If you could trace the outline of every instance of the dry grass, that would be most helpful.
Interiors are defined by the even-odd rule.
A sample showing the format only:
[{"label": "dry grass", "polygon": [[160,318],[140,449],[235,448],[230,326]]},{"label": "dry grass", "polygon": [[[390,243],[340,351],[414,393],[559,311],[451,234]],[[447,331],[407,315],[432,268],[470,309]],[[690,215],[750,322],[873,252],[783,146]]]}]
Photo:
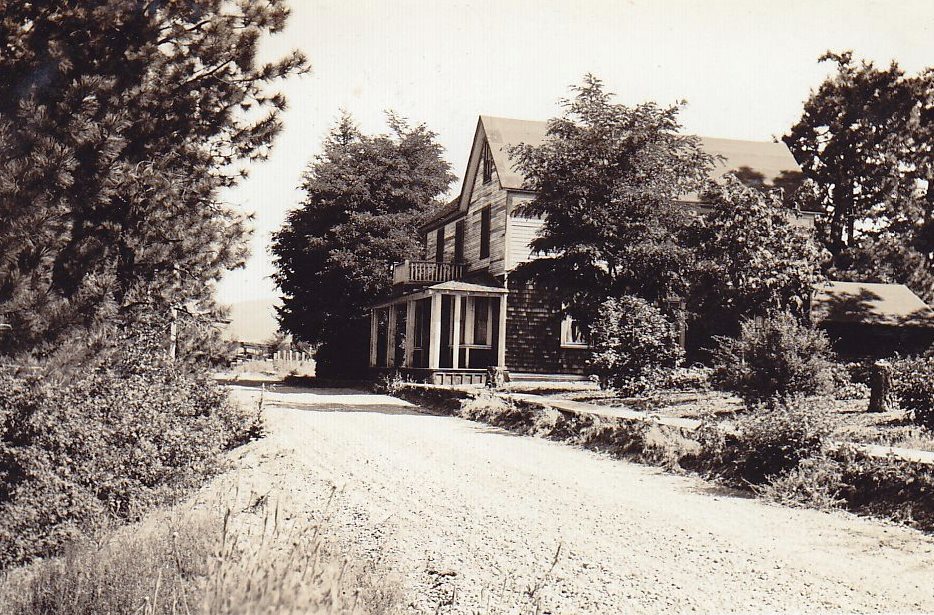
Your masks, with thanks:
[{"label": "dry grass", "polygon": [[329,614],[360,614],[396,612],[398,595],[386,579],[347,560],[333,549],[322,533],[327,524],[313,519],[284,520],[277,506],[261,496],[245,511],[191,511],[169,514],[146,527],[130,526],[110,533],[105,539],[74,544],[65,555],[10,572],[0,580],[0,613],[29,615],[140,614],[144,615],[316,613]]}]

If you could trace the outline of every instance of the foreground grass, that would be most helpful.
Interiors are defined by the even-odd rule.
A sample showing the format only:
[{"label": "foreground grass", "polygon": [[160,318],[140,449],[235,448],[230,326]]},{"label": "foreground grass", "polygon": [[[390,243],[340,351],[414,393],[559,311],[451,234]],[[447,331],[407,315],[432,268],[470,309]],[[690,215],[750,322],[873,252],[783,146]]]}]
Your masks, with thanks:
[{"label": "foreground grass", "polygon": [[88,540],[71,545],[62,556],[8,572],[0,581],[0,612],[27,615],[142,614],[236,614],[285,613],[362,614],[395,612],[398,593],[385,579],[341,556],[331,547],[323,532],[327,524],[310,519],[283,520],[277,507],[262,496],[244,511],[223,510],[164,513],[146,525],[121,528],[96,541]]}]

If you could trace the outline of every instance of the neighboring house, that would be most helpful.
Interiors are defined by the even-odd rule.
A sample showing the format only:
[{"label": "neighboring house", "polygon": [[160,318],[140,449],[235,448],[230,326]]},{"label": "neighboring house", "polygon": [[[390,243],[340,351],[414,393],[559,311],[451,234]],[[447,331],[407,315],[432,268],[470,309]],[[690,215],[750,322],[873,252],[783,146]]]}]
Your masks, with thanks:
[{"label": "neighboring house", "polygon": [[[517,207],[532,198],[506,149],[513,144],[541,145],[546,135],[547,123],[480,116],[461,193],[423,228],[426,260],[395,264],[393,297],[372,307],[370,355],[371,367],[399,368],[413,376],[440,383],[481,382],[488,366],[506,367],[512,374],[584,374],[589,352],[584,337],[553,297],[531,285],[517,283],[508,276],[518,265],[535,257],[529,245],[543,221],[517,215]],[[721,158],[712,179],[734,170],[767,186],[776,186],[801,172],[785,144],[701,138],[704,150]],[[685,207],[704,209],[698,195],[687,195],[681,199]],[[800,214],[795,222],[812,227],[813,214]]]},{"label": "neighboring house", "polygon": [[886,357],[895,354],[909,355],[924,352],[934,341],[934,311],[905,285],[872,283],[830,281],[816,288],[811,304],[811,321],[826,330],[833,341],[836,352],[844,358]]}]

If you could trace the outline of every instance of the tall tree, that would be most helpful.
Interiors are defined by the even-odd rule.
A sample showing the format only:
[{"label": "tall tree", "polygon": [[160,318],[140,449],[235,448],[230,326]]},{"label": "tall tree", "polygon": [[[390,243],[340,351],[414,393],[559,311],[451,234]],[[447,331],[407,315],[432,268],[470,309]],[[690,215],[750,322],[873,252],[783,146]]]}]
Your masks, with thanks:
[{"label": "tall tree", "polygon": [[827,214],[820,225],[822,240],[833,256],[832,276],[906,283],[929,300],[934,299],[934,131],[934,73],[930,68],[915,76],[906,76],[895,62],[882,69],[867,61],[855,62],[851,52],[827,53],[819,60],[835,62],[837,70],[807,100],[802,118],[784,138],[810,181],[813,200]]},{"label": "tall tree", "polygon": [[0,320],[13,324],[13,334],[5,336],[8,352],[54,345],[77,328],[93,328],[104,322],[124,322],[167,315],[172,305],[193,320],[213,311],[212,284],[224,269],[241,264],[245,256],[245,219],[218,198],[219,189],[234,185],[241,173],[238,164],[263,158],[280,126],[284,97],[268,90],[272,81],[306,69],[304,58],[296,52],[276,63],[257,64],[256,55],[261,37],[281,30],[289,13],[283,0],[191,0],[183,2],[146,2],[139,0],[63,0],[56,2],[6,2],[0,10],[0,217]]},{"label": "tall tree", "polygon": [[586,322],[603,299],[631,294],[653,301],[672,293],[683,294],[689,285],[685,276],[692,256],[676,240],[685,222],[685,210],[674,202],[681,195],[700,190],[715,160],[701,149],[699,138],[679,134],[678,106],[662,108],[651,102],[632,107],[615,103],[598,78],[588,74],[581,85],[572,88],[576,96],[562,102],[565,114],[549,121],[546,140],[539,146],[522,144],[512,148],[518,166],[536,197],[524,208],[525,215],[546,217],[542,228],[531,247],[542,256],[517,271],[558,293],[577,318]]},{"label": "tall tree", "polygon": [[454,177],[433,132],[422,124],[412,127],[395,115],[389,114],[390,134],[364,135],[346,113],[324,142],[323,153],[315,158],[306,172],[302,187],[307,195],[302,207],[290,212],[282,228],[274,236],[272,250],[277,269],[274,278],[285,296],[279,314],[280,325],[297,339],[317,346],[318,373],[346,375],[365,368],[368,328],[365,318],[368,306],[387,296],[391,287],[391,263],[418,257],[423,247],[417,229],[439,206],[438,198],[446,192]]},{"label": "tall tree", "polygon": [[782,311],[802,319],[806,315],[813,286],[824,278],[821,267],[827,256],[818,243],[811,228],[795,224],[792,212],[788,210],[776,190],[765,195],[761,190],[744,185],[744,180],[728,175],[720,183],[711,183],[704,194],[710,210],[702,216],[696,217],[682,239],[696,257],[689,305],[695,321],[692,326],[692,343],[705,344],[711,335],[737,335],[743,319]]}]

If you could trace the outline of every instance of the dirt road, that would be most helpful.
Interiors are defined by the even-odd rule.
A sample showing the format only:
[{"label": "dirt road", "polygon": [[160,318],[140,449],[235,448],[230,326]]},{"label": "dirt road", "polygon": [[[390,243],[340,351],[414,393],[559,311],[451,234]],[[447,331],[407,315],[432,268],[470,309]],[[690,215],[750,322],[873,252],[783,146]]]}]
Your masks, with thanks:
[{"label": "dirt road", "polygon": [[[267,393],[270,440],[286,464],[277,485],[295,506],[323,506],[334,484],[338,490],[330,516],[342,542],[360,556],[376,559],[400,581],[413,612],[493,613],[542,612],[548,613],[795,612],[934,612],[934,538],[906,529],[845,514],[789,509],[725,493],[700,480],[675,476],[553,442],[517,436],[465,420],[423,414],[392,398],[341,391]],[[256,393],[241,388],[236,394],[245,398]]]}]

